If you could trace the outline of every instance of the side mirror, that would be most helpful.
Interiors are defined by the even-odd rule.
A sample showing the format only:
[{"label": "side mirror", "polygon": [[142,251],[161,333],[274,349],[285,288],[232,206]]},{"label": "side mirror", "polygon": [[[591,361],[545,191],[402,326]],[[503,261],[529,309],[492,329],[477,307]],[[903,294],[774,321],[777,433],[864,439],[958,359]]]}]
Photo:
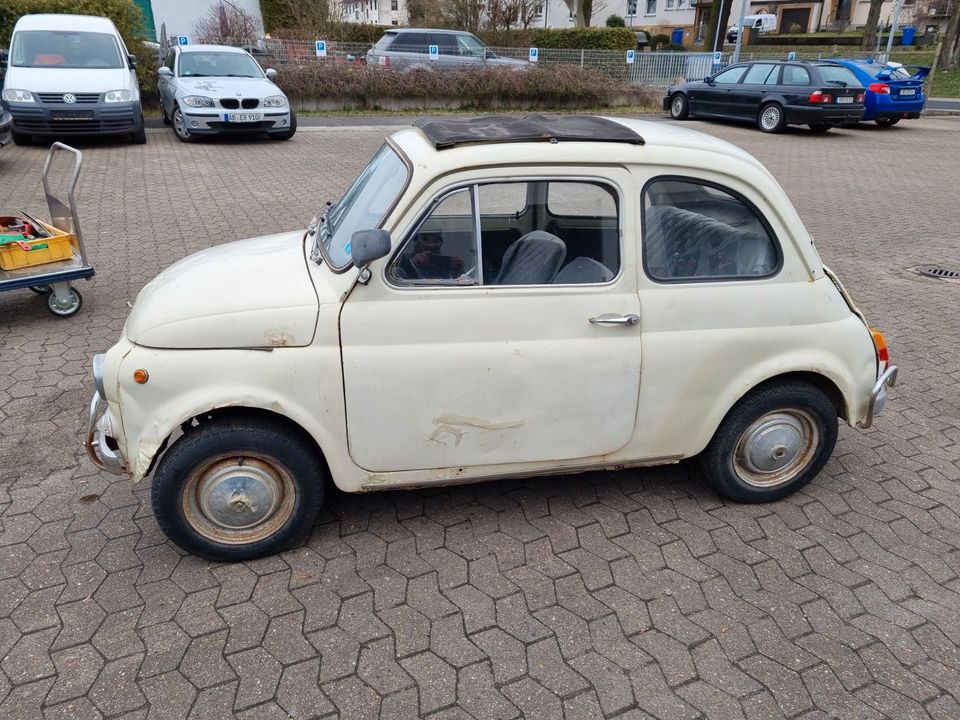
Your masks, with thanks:
[{"label": "side mirror", "polygon": [[272,81],[276,78],[278,74],[276,70],[271,68],[265,69],[265,74],[268,79]]},{"label": "side mirror", "polygon": [[373,261],[385,256],[391,251],[391,239],[389,233],[381,229],[356,231],[351,238],[351,257],[354,263],[358,268],[363,269]]},{"label": "side mirror", "polygon": [[165,66],[161,66],[157,72],[159,77],[173,77],[173,73],[169,68]]},{"label": "side mirror", "polygon": [[136,69],[137,65],[137,60],[136,56],[132,54],[128,54],[127,58],[130,69]]}]

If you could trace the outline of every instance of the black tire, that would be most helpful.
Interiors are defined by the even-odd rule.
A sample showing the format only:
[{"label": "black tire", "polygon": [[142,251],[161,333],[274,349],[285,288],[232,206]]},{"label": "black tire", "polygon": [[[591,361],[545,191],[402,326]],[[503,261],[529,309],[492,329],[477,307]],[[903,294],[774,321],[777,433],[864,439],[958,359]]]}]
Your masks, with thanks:
[{"label": "black tire", "polygon": [[[184,435],[162,457],[156,469],[151,492],[153,510],[160,527],[172,541],[188,552],[208,559],[234,561],[251,559],[276,553],[301,543],[310,533],[321,506],[325,476],[324,466],[317,450],[306,437],[275,419],[239,414],[209,421]],[[256,520],[257,505],[264,506],[265,498],[272,498],[269,516]],[[216,519],[216,514],[237,524],[250,520],[246,527],[228,527]]]},{"label": "black tire", "polygon": [[685,95],[678,92],[671,96],[670,103],[670,109],[669,111],[672,118],[676,120],[683,120],[688,118],[689,114],[689,104]]},{"label": "black tire", "polygon": [[701,467],[708,481],[719,493],[732,500],[750,503],[774,501],[789,495],[809,483],[821,470],[833,452],[838,434],[838,413],[832,402],[820,389],[807,383],[793,381],[767,384],[759,387],[738,402],[725,417],[710,443],[700,457]]},{"label": "black tire", "polygon": [[881,116],[875,119],[875,122],[879,127],[884,128],[892,127],[893,126],[900,122],[901,118],[897,117]]},{"label": "black tire", "polygon": [[55,316],[61,318],[67,318],[72,316],[78,312],[82,306],[82,297],[79,291],[71,287],[68,292],[69,298],[66,303],[61,303],[53,291],[46,294],[48,310]]},{"label": "black tire", "polygon": [[297,131],[297,120],[294,112],[291,108],[290,115],[290,125],[288,129],[282,132],[269,134],[269,138],[276,140],[283,141],[291,139]]},{"label": "black tire", "polygon": [[147,140],[145,130],[144,118],[141,115],[141,120],[139,128],[137,130],[130,134],[130,140],[131,144],[146,144]]},{"label": "black tire", "polygon": [[808,125],[811,132],[818,134],[827,133],[833,126],[826,124],[821,124],[812,124]]},{"label": "black tire", "polygon": [[14,130],[11,130],[12,139],[14,144],[18,146],[30,146],[34,143],[31,135],[18,132]]},{"label": "black tire", "polygon": [[761,131],[769,133],[780,133],[786,125],[785,116],[782,106],[778,103],[772,102],[762,106],[758,114],[756,122],[757,126]]}]

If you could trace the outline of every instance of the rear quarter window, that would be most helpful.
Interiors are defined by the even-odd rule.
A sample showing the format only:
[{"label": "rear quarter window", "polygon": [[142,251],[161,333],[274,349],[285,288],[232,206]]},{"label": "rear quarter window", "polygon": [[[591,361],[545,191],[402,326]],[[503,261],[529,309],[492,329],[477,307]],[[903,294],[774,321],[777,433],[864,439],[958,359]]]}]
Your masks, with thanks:
[{"label": "rear quarter window", "polygon": [[862,84],[848,68],[830,65],[818,66],[818,68],[822,81],[827,84],[842,84],[847,87],[858,86]]}]

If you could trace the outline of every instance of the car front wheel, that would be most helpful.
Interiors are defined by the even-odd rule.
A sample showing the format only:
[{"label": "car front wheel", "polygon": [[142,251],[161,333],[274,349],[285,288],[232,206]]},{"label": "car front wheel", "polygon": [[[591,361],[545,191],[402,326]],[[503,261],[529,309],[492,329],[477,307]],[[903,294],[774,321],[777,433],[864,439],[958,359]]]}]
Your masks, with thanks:
[{"label": "car front wheel", "polygon": [[269,135],[272,139],[279,140],[288,140],[292,138],[296,132],[297,128],[297,119],[292,109],[290,112],[290,123],[289,128],[281,132],[271,133]]},{"label": "car front wheel", "polygon": [[675,93],[672,97],[670,103],[670,114],[673,119],[678,120],[686,119],[689,115],[689,106],[686,96],[681,93]]},{"label": "car front wheel", "polygon": [[721,495],[740,502],[765,502],[780,499],[805,486],[819,473],[833,452],[838,433],[838,413],[830,399],[818,387],[802,382],[782,382],[761,386],[737,403],[727,415],[700,459],[705,476]]},{"label": "car front wheel", "polygon": [[769,133],[777,133],[783,130],[786,124],[784,112],[782,106],[776,103],[769,103],[761,107],[757,120],[757,125],[761,131]]},{"label": "car front wheel", "polygon": [[310,532],[322,502],[325,473],[319,453],[306,436],[277,420],[256,415],[236,415],[212,419],[189,431],[166,452],[158,464],[152,487],[152,506],[158,523],[167,536],[183,549],[198,556],[219,560],[245,560],[276,553],[302,542]]},{"label": "car front wheel", "polygon": [[187,143],[192,142],[197,138],[186,128],[186,121],[179,107],[175,107],[173,112],[172,123],[175,134],[178,139]]}]

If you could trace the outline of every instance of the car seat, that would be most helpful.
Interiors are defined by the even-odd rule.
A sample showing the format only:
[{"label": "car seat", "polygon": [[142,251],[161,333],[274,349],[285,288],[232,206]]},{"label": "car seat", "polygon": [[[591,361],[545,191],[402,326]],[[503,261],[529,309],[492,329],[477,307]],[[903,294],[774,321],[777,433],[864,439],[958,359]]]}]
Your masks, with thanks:
[{"label": "car seat", "polygon": [[508,247],[504,255],[500,270],[493,284],[500,285],[528,285],[551,284],[566,257],[566,247],[561,239],[545,231],[536,230],[525,234]]},{"label": "car seat", "polygon": [[603,264],[589,257],[582,256],[575,258],[562,269],[553,280],[553,284],[592,284],[608,282],[614,278],[614,273]]}]

